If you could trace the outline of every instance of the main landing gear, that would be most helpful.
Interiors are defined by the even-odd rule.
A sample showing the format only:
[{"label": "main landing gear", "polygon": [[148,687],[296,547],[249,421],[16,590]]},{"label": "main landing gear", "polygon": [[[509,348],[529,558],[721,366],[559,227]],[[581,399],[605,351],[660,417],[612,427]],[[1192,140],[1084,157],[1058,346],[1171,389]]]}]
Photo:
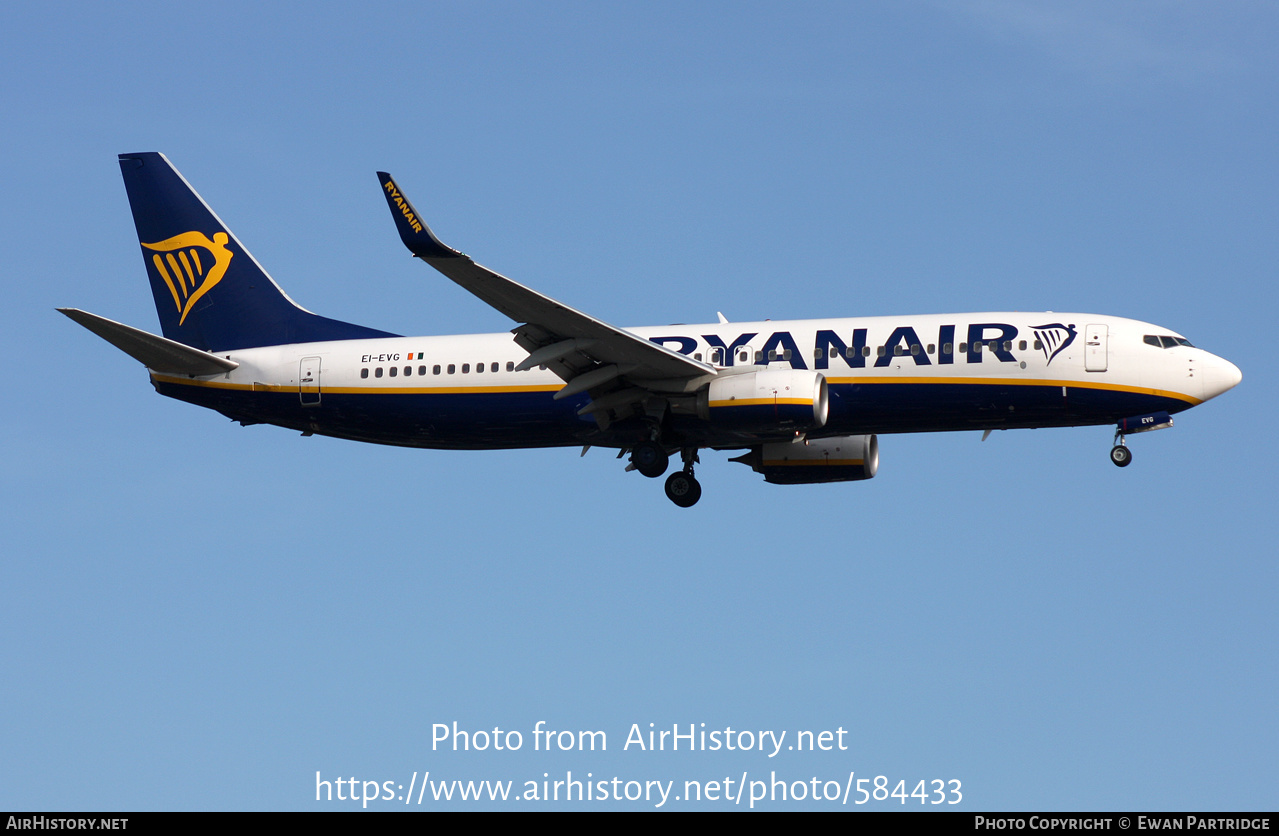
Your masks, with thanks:
[{"label": "main landing gear", "polygon": [[685,468],[672,474],[667,478],[665,485],[665,491],[668,498],[679,507],[691,507],[699,501],[702,491],[700,484],[694,475],[694,464],[698,459],[696,448],[684,448],[681,453]]},{"label": "main landing gear", "polygon": [[[690,507],[699,501],[701,494],[701,486],[694,476],[693,465],[699,461],[696,448],[682,448],[681,455],[684,465],[682,469],[671,474],[665,482],[665,492],[669,499],[680,507]],[[646,440],[638,443],[631,449],[630,461],[633,468],[648,478],[657,478],[665,473],[669,465],[669,455],[664,446],[653,440]]]},{"label": "main landing gear", "polygon": [[657,442],[652,440],[646,440],[638,443],[632,449],[630,461],[641,474],[650,478],[660,477],[668,468],[669,458],[665,448]]}]

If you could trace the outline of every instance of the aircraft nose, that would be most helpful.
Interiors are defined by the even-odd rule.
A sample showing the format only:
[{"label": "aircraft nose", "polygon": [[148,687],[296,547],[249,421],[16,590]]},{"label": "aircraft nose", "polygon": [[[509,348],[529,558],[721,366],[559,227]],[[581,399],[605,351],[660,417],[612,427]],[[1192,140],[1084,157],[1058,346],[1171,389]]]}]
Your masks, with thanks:
[{"label": "aircraft nose", "polygon": [[1205,366],[1204,392],[1205,400],[1215,397],[1227,391],[1240,383],[1242,379],[1242,374],[1239,368],[1229,361],[1211,354],[1210,359]]}]

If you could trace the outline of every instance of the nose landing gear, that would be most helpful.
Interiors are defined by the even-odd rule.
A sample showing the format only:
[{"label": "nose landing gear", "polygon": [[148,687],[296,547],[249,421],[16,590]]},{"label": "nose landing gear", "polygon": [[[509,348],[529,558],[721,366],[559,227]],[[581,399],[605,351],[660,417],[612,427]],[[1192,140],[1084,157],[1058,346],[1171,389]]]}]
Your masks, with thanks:
[{"label": "nose landing gear", "polygon": [[1165,411],[1137,416],[1120,421],[1116,427],[1113,446],[1110,452],[1110,459],[1116,466],[1125,467],[1132,462],[1132,452],[1126,447],[1125,437],[1129,434],[1145,432],[1172,427],[1173,420],[1170,414]]},{"label": "nose landing gear", "polygon": [[1123,434],[1117,431],[1115,438],[1115,443],[1110,452],[1110,459],[1117,467],[1126,467],[1132,462],[1132,453],[1126,445]]}]

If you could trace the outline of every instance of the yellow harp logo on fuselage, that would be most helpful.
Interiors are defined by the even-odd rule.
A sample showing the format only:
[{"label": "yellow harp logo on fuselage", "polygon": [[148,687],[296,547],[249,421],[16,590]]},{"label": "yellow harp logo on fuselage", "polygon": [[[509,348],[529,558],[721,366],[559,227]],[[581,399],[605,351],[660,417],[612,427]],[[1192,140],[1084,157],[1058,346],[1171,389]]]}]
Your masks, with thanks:
[{"label": "yellow harp logo on fuselage", "polygon": [[[142,246],[153,251],[152,261],[171,293],[180,317],[180,326],[196,302],[223,278],[233,254],[226,246],[229,238],[226,232],[216,232],[211,241],[203,232],[189,231],[155,243],[142,242]],[[213,263],[206,265],[207,257],[202,258],[201,249],[211,257]]]}]

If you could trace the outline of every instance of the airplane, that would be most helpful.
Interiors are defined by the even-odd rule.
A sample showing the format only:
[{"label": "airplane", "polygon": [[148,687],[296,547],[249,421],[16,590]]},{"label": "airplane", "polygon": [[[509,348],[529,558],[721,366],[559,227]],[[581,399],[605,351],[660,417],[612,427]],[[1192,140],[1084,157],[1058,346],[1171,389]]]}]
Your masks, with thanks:
[{"label": "airplane", "polygon": [[1127,435],[1173,426],[1171,416],[1224,393],[1241,382],[1241,370],[1168,329],[1136,320],[1091,314],[1003,312],[776,321],[732,322],[633,328],[617,328],[483,267],[439,240],[388,173],[376,175],[402,241],[408,251],[518,324],[508,333],[408,337],[312,314],[289,298],[162,153],[146,152],[118,156],[163,337],[71,307],[57,310],[146,365],[154,388],[163,395],[215,410],[246,426],[260,423],[356,441],[434,449],[498,449],[571,446],[612,448],[644,477],[661,478],[677,453],[683,464],[665,479],[665,493],[678,507],[692,507],[703,492],[693,472],[701,450],[742,451],[735,459],[777,485],[870,480],[879,470],[879,434],[975,430],[993,430],[1115,424],[1110,460],[1122,468],[1132,461]]}]

